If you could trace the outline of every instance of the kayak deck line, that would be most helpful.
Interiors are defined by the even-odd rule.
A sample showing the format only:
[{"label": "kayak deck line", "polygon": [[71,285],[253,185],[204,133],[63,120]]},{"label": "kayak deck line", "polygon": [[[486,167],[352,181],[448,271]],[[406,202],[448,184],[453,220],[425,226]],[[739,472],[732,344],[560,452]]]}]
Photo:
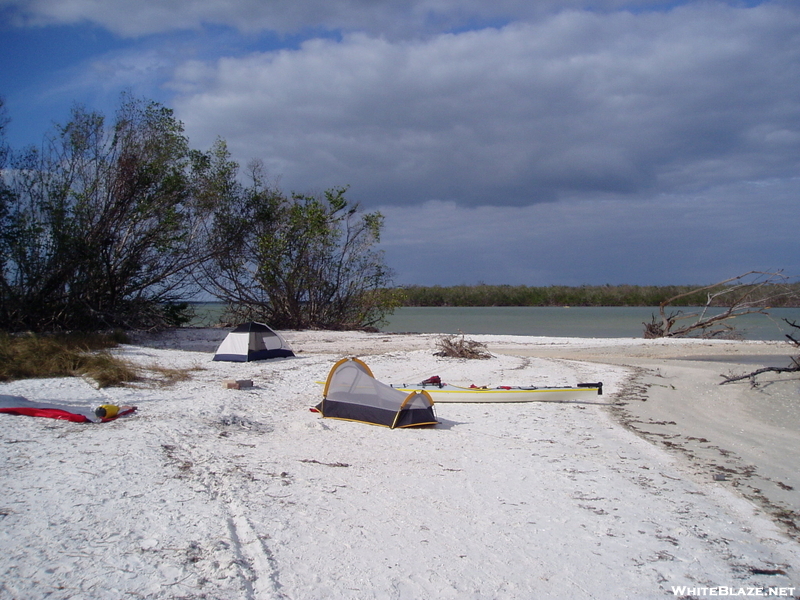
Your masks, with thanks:
[{"label": "kayak deck line", "polygon": [[464,387],[441,383],[431,383],[424,382],[416,384],[389,384],[394,388],[407,392],[424,390],[428,392],[436,402],[517,402],[540,401],[566,401],[580,399],[593,395],[602,395],[603,382],[591,383],[579,383],[575,387],[563,386],[530,387],[516,386],[478,387]]}]

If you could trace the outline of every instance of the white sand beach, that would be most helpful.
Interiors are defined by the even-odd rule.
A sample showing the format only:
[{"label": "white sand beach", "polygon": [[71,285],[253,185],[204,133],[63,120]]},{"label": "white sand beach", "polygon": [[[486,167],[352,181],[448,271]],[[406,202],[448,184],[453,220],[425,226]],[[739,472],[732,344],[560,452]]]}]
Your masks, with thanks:
[{"label": "white sand beach", "polygon": [[[192,369],[190,378],[165,387],[153,382],[98,390],[82,379],[25,380],[0,384],[0,393],[81,406],[138,405],[136,414],[99,425],[0,414],[0,599],[373,599],[688,598],[758,592],[800,598],[800,475],[800,380],[796,377],[770,378],[755,390],[747,383],[718,386],[721,373],[750,371],[729,361],[792,354],[785,343],[681,340],[577,339],[475,335],[494,355],[490,360],[457,360],[433,356],[439,336],[306,331],[282,331],[298,357],[251,363],[211,362],[225,329],[187,329],[158,336],[140,336],[117,352],[142,365]],[[320,400],[323,381],[336,360],[358,355],[382,382],[415,381],[437,374],[450,384],[569,385],[585,381],[604,381],[604,395],[589,403],[436,404],[439,426],[399,430],[323,418],[308,409]],[[224,379],[252,379],[255,387],[238,390],[221,388]]]}]

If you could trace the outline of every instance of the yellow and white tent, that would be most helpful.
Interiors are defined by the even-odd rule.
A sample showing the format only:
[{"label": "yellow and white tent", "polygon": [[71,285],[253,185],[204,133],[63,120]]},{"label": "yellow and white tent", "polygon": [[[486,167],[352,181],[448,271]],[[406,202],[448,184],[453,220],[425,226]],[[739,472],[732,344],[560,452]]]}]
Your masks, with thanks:
[{"label": "yellow and white tent", "polygon": [[323,417],[369,423],[394,428],[434,425],[438,423],[433,408],[434,403],[427,391],[402,392],[376,380],[368,366],[358,358],[345,358],[335,364],[328,375],[323,394],[323,400],[316,407]]}]

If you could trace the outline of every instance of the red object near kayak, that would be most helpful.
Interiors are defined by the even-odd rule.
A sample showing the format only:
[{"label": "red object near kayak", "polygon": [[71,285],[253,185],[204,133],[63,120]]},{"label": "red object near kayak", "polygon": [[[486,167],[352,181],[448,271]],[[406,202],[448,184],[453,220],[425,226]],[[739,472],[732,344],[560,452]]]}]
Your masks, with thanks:
[{"label": "red object near kayak", "polygon": [[115,407],[118,409],[113,417],[106,417],[96,414],[96,409],[46,402],[32,401],[20,396],[0,395],[0,413],[65,420],[70,422],[87,423],[108,422],[125,415],[130,414],[138,409],[134,406]]}]

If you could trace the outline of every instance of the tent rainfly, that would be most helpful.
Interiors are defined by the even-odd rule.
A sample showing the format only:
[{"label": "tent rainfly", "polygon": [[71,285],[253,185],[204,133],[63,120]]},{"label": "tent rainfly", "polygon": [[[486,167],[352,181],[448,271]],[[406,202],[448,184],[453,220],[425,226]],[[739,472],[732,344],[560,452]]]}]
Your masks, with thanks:
[{"label": "tent rainfly", "polygon": [[394,428],[434,425],[438,423],[433,408],[434,403],[427,391],[402,392],[376,380],[367,365],[357,358],[345,358],[335,364],[328,375],[323,394],[323,400],[316,407],[323,417],[369,423]]},{"label": "tent rainfly", "polygon": [[281,357],[291,357],[295,356],[286,341],[277,333],[263,323],[249,322],[238,326],[226,336],[218,348],[213,360],[218,361],[244,362]]}]

